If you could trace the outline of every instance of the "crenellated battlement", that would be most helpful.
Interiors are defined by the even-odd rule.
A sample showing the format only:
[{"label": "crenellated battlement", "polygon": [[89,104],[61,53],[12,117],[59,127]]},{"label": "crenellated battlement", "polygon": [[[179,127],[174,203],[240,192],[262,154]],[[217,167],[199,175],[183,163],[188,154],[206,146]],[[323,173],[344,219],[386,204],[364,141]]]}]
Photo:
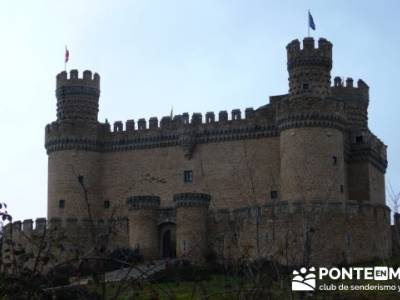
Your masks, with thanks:
[{"label": "crenellated battlement", "polygon": [[98,73],[94,73],[94,74],[89,70],[87,70],[83,71],[81,78],[79,75],[79,71],[75,69],[69,72],[69,74],[65,71],[60,72],[56,77],[56,87],[57,89],[64,86],[85,86],[95,88],[99,90],[100,88],[100,77]]},{"label": "crenellated battlement", "polygon": [[293,41],[287,45],[287,67],[289,75],[289,93],[291,98],[294,99],[299,97],[304,98],[324,98],[330,95],[330,78],[331,80],[330,72],[332,65],[332,44],[324,38],[320,38],[318,41],[318,48],[315,47],[314,38],[308,37],[303,39],[303,48],[298,40]]},{"label": "crenellated battlement", "polygon": [[369,131],[352,131],[350,134],[350,151],[349,159],[352,161],[369,161],[376,167],[384,173],[386,170],[388,162],[387,161],[387,146],[375,135]]},{"label": "crenellated battlement", "polygon": [[189,138],[197,143],[204,143],[261,137],[278,136],[273,113],[273,108],[270,104],[267,109],[263,108],[260,112],[248,107],[243,113],[237,109],[232,110],[230,119],[227,111],[219,111],[217,121],[214,112],[207,112],[204,119],[201,113],[195,113],[191,116],[187,113],[176,115],[172,118],[167,116],[160,119],[153,117],[148,120],[142,118],[137,121],[130,119],[125,124],[121,121],[116,121],[112,126],[108,123],[91,123],[91,127],[86,123],[82,126],[76,126],[76,121],[65,120],[61,122],[57,121],[47,125],[45,129],[45,146],[48,153],[63,150],[76,149],[102,152],[160,147],[187,144]]},{"label": "crenellated battlement", "polygon": [[132,119],[126,121],[125,124],[121,121],[117,121],[113,122],[112,131],[110,126],[109,132],[128,132],[167,129],[176,129],[185,126],[215,125],[213,126],[223,125],[229,126],[230,125],[241,124],[240,121],[250,122],[255,120],[256,116],[255,111],[252,107],[248,107],[243,112],[239,109],[233,109],[230,114],[225,110],[221,111],[217,114],[213,112],[207,112],[204,116],[200,113],[194,113],[190,116],[187,112],[173,116],[165,116],[160,119],[157,117],[150,117],[147,122],[146,118],[141,118],[136,121]]},{"label": "crenellated battlement", "polygon": [[367,116],[364,102],[359,98],[368,93],[368,87],[362,80],[358,81],[357,88],[352,83],[351,77],[347,79],[345,84],[336,77],[333,95],[326,100],[318,98],[299,99],[293,99],[284,95],[278,96],[272,99],[271,103],[256,110],[251,107],[244,110],[234,109],[230,112],[223,110],[217,113],[207,112],[204,116],[200,113],[184,113],[173,116],[158,117],[152,117],[148,120],[141,118],[136,121],[131,119],[124,122],[116,120],[113,124],[107,123],[98,123],[93,126],[77,127],[74,122],[53,122],[46,126],[46,146],[48,153],[65,149],[75,149],[90,150],[102,152],[140,149],[156,147],[176,146],[188,141],[187,136],[191,135],[191,141],[197,143],[207,143],[217,141],[225,141],[250,138],[273,137],[280,135],[278,129],[287,129],[295,127],[329,127],[341,129],[362,128],[367,128]]},{"label": "crenellated battlement", "polygon": [[321,37],[318,41],[318,47],[315,47],[315,43],[313,37],[307,37],[303,39],[303,43],[302,48],[300,41],[296,39],[291,42],[287,45],[287,54],[288,68],[289,72],[292,68],[303,66],[317,65],[321,65],[330,68],[332,67],[332,44],[327,40]]},{"label": "crenellated battlement", "polygon": [[[10,234],[12,228],[13,234],[42,234],[46,230],[53,230],[64,231],[66,232],[79,230],[88,232],[89,225],[91,220],[87,218],[78,219],[80,218],[69,218],[65,219],[57,218],[51,218],[49,221],[45,218],[37,218],[35,221],[31,219],[26,219],[22,221],[15,221],[12,223],[7,224],[4,228],[5,234]],[[93,221],[93,225],[98,228],[108,226],[115,226],[115,224],[123,224],[127,225],[127,219],[121,218],[116,220],[114,219],[105,220],[103,219],[97,219]]]},{"label": "crenellated battlement", "polygon": [[363,104],[368,106],[369,100],[369,86],[361,79],[358,80],[356,86],[354,85],[353,78],[349,77],[345,80],[340,77],[336,76],[334,79],[333,85],[331,88],[332,96],[336,98],[340,98],[344,99],[348,101],[358,101],[358,103]]},{"label": "crenellated battlement", "polygon": [[235,222],[242,221],[246,219],[256,220],[257,216],[263,217],[269,220],[281,217],[287,217],[298,214],[309,213],[316,215],[320,213],[321,215],[332,214],[330,215],[340,214],[348,217],[361,216],[365,217],[366,219],[377,220],[388,219],[390,216],[390,210],[386,205],[378,204],[372,204],[368,202],[349,201],[315,201],[297,202],[277,201],[277,202],[260,206],[250,206],[232,210],[226,209],[221,209],[210,211],[210,217],[214,222],[227,221]]},{"label": "crenellated battlement", "polygon": [[110,123],[94,123],[89,126],[76,126],[77,124],[82,125],[76,122],[68,120],[63,122],[55,121],[45,126],[45,134],[46,139],[50,139],[56,137],[63,137],[70,136],[90,138],[99,137],[106,132],[111,132]]},{"label": "crenellated battlement", "polygon": [[65,71],[58,74],[56,78],[57,117],[57,120],[78,120],[90,123],[97,120],[98,110],[99,110],[98,105],[100,93],[100,77],[96,72],[92,77],[92,72],[88,70],[84,71],[82,77],[79,77],[78,70],[71,70],[69,78]]},{"label": "crenellated battlement", "polygon": [[319,98],[312,98],[302,99],[299,98],[295,99],[283,99],[278,105],[276,118],[280,130],[284,130],[299,127],[325,127],[336,128],[340,130],[344,130],[346,123],[345,105],[343,101],[333,99],[329,99],[329,101]]}]

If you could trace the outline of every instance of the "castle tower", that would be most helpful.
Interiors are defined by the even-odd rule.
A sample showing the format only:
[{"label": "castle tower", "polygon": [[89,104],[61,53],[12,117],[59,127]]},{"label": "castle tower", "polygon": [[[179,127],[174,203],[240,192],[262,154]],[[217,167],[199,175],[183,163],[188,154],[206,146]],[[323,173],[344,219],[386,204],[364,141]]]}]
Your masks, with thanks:
[{"label": "castle tower", "polygon": [[321,38],[318,42],[318,48],[315,47],[313,38],[308,37],[303,40],[303,47],[301,50],[299,41],[295,40],[288,44],[287,49],[287,64],[289,75],[289,93],[292,98],[299,96],[302,97],[324,97],[330,95],[330,73],[332,66],[332,44],[325,39]]},{"label": "castle tower", "polygon": [[287,47],[289,82],[289,95],[278,107],[277,117],[280,134],[281,180],[281,199],[289,201],[318,200],[318,201],[331,200],[339,201],[344,200],[346,191],[345,180],[343,134],[344,118],[343,103],[330,97],[330,72],[332,65],[332,44],[323,38],[318,41],[318,48],[315,47],[313,38],[304,38],[302,49],[298,40],[292,41]]},{"label": "castle tower", "polygon": [[159,247],[157,221],[157,210],[160,205],[160,197],[154,196],[134,196],[129,198],[127,202],[129,206],[129,244],[131,248],[138,249],[145,259],[155,259],[159,257]]},{"label": "castle tower", "polygon": [[62,72],[57,75],[56,91],[57,103],[57,120],[74,120],[97,121],[97,117],[99,108],[100,82],[100,76],[96,73],[92,77],[92,72],[88,70],[83,72],[83,77],[79,78],[78,70],[70,70],[70,77],[67,76],[67,72]]},{"label": "castle tower", "polygon": [[[100,217],[97,212],[101,204],[99,179],[100,169],[100,154],[96,147],[98,143],[99,125],[97,119],[100,90],[100,78],[98,74],[92,75],[92,71],[84,71],[81,79],[77,70],[71,70],[69,75],[64,71],[57,75],[56,80],[57,114],[57,120],[46,126],[45,146],[48,154],[48,218],[88,218],[88,199],[92,216],[96,218]],[[87,191],[87,200],[85,196],[84,187]]]},{"label": "castle tower", "polygon": [[177,252],[177,257],[189,259],[195,261],[201,261],[204,259],[204,255],[207,248],[207,223],[209,202],[211,198],[209,194],[195,193],[183,193],[173,195],[176,208],[176,222],[177,226],[176,230]]}]

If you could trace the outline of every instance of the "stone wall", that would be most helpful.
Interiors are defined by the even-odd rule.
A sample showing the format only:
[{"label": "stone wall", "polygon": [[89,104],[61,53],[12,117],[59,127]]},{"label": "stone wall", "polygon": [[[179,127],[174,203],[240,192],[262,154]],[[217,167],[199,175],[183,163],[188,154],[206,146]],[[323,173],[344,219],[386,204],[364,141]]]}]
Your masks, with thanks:
[{"label": "stone wall", "polygon": [[[103,218],[104,204],[101,196],[101,154],[93,151],[87,151],[68,150],[64,151],[58,151],[50,154],[48,161],[48,206],[47,210],[48,218],[89,218],[88,205],[89,203],[92,215],[98,218]],[[78,179],[79,175],[83,176],[84,186],[88,191],[87,197]],[[60,200],[64,200],[64,207],[60,207]]]},{"label": "stone wall", "polygon": [[[355,202],[321,202],[315,201],[311,204],[282,202],[261,207],[242,208],[231,213],[225,210],[210,213],[209,224],[209,242],[221,261],[265,258],[277,261],[285,265],[307,265],[311,264],[322,266],[345,263],[353,263],[371,260],[377,258],[387,258],[391,256],[392,250],[389,209],[385,206],[379,205],[361,205]],[[306,253],[304,249],[309,249]]]},{"label": "stone wall", "polygon": [[[110,220],[106,221],[102,220],[96,220],[92,222],[88,219],[81,219],[71,218],[64,220],[60,218],[53,218],[49,222],[44,218],[38,218],[34,223],[32,220],[16,221],[11,224],[6,225],[4,230],[5,235],[2,253],[3,270],[12,270],[14,258],[20,268],[23,266],[32,269],[36,268],[37,272],[45,271],[55,266],[65,264],[77,264],[81,259],[93,257],[96,255],[93,247],[103,248],[103,254],[118,248],[124,248],[129,247],[128,238],[128,223],[126,219]],[[14,256],[13,257],[13,251],[20,254]]]},{"label": "stone wall", "polygon": [[281,168],[282,198],[288,201],[299,200],[315,200],[320,199],[333,200],[337,201],[346,199],[345,194],[345,178],[343,136],[342,132],[334,128],[292,128],[282,132],[280,145],[281,153]]},{"label": "stone wall", "polygon": [[130,247],[139,250],[143,255],[145,260],[155,259],[159,258],[159,240],[157,227],[158,219],[157,209],[160,207],[160,198],[153,196],[135,196],[128,199],[130,205],[129,214],[129,224],[131,225],[129,228],[129,243]]},{"label": "stone wall", "polygon": [[[100,245],[109,238],[106,248],[110,250],[120,247],[138,248],[146,259],[159,259],[162,255],[162,232],[164,224],[176,224],[168,227],[172,235],[173,248],[170,253],[176,253],[178,258],[187,259],[197,262],[204,262],[211,253],[215,254],[218,262],[227,263],[235,261],[264,259],[273,260],[285,265],[314,265],[325,266],[345,263],[349,264],[372,260],[377,258],[384,259],[392,256],[392,237],[394,252],[398,253],[397,227],[390,227],[390,212],[388,207],[378,204],[364,204],[352,201],[327,201],[295,202],[277,201],[269,205],[244,207],[233,210],[209,209],[209,195],[187,193],[175,195],[176,220],[170,212],[166,220],[164,210],[144,205],[133,207],[131,202],[131,212],[128,225],[126,219],[106,222],[100,221],[95,223],[96,241],[92,240],[89,220],[68,219],[64,224],[60,219],[53,219],[46,225],[46,219],[37,219],[35,229],[31,220],[25,220],[22,227],[20,221],[6,227],[6,236],[10,236],[11,226],[15,249],[26,249],[26,253],[34,253],[27,261],[23,262],[24,256],[20,257],[21,263],[32,268],[43,240],[46,244],[44,251],[50,258],[47,268],[70,259],[88,257],[92,255],[94,245]],[[10,257],[9,245],[5,244],[2,255],[7,267]]]},{"label": "stone wall", "polygon": [[[279,190],[279,140],[275,138],[261,139],[215,143],[198,145],[190,161],[185,158],[180,147],[173,147],[122,152],[108,153],[103,155],[103,169],[108,171],[103,173],[102,182],[102,194],[104,198],[109,199],[115,204],[119,203],[122,208],[127,198],[134,194],[153,194],[161,197],[161,207],[173,206],[173,195],[178,192],[204,192],[213,195],[212,207],[239,207],[253,203],[263,204],[270,200],[270,190]],[[184,170],[191,170],[193,174],[193,183],[184,183]]]},{"label": "stone wall", "polygon": [[195,261],[200,262],[204,261],[208,243],[208,230],[207,226],[208,220],[208,209],[211,197],[207,194],[191,193],[182,193],[174,195],[174,201],[176,205],[176,221],[177,225],[176,232],[176,248],[178,257]]}]

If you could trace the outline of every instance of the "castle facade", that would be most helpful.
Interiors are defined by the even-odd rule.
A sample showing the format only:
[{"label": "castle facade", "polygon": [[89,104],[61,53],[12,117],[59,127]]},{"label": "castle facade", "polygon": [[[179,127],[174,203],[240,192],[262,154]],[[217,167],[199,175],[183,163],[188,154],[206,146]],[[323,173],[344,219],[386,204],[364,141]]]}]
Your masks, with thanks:
[{"label": "castle facade", "polygon": [[[101,224],[111,219],[123,220],[117,245],[137,249],[148,259],[175,257],[201,261],[211,254],[221,260],[268,258],[284,264],[334,264],[390,257],[391,251],[390,212],[385,203],[386,146],[368,129],[369,87],[364,81],[335,77],[331,85],[332,44],[324,38],[319,39],[316,46],[313,38],[307,37],[301,43],[297,39],[287,45],[287,67],[289,75],[289,88],[287,93],[270,97],[269,103],[256,109],[221,111],[217,114],[209,112],[204,116],[198,113],[137,120],[117,121],[112,125],[98,121],[100,86],[100,75],[85,70],[81,78],[76,70],[58,73],[56,81],[57,120],[45,127],[45,146],[48,156],[48,220],[69,232],[73,226],[83,228],[88,217]],[[15,225],[16,230],[34,230],[31,219]]]}]

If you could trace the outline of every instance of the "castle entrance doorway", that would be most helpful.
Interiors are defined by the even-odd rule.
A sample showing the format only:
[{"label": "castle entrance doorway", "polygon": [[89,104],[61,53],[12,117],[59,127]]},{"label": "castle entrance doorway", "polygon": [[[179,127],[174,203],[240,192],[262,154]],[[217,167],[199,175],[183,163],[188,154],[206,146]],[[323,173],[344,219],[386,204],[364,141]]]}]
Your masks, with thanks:
[{"label": "castle entrance doorway", "polygon": [[176,256],[176,246],[175,229],[176,225],[172,223],[164,223],[159,226],[160,240],[160,253],[162,258],[175,258]]}]

